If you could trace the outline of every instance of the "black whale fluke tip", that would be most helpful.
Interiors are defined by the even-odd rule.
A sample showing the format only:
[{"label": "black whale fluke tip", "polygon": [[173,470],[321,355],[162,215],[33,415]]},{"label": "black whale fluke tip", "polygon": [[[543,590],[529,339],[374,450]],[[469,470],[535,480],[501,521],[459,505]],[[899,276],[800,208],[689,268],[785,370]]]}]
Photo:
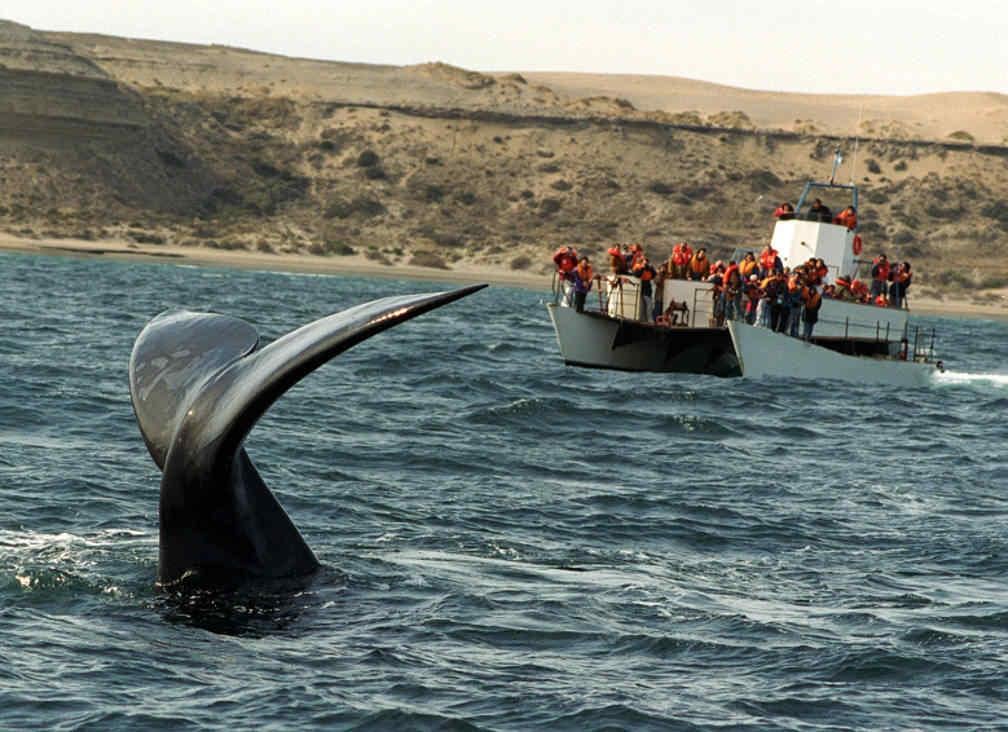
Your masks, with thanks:
[{"label": "black whale fluke tip", "polygon": [[298,381],[347,349],[389,328],[483,289],[484,283],[438,293],[387,297],[350,308],[305,325],[262,347],[254,327],[242,320],[219,314],[176,311],[155,316],[137,337],[129,363],[131,398],[142,436],[156,464],[161,467],[159,585],[168,588],[195,582],[213,586],[228,581],[267,580],[311,575],[320,565],[292,522],[259,475],[243,446],[247,434],[270,406]]}]

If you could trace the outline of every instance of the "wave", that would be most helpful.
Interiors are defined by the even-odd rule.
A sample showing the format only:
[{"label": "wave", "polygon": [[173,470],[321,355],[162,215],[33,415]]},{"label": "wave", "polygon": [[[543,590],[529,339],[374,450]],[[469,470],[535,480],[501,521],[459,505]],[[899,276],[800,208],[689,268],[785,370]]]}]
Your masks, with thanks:
[{"label": "wave", "polygon": [[934,376],[935,383],[942,385],[991,385],[1000,388],[1008,389],[1008,374],[1004,373],[974,373],[947,371],[943,373],[936,373]]}]

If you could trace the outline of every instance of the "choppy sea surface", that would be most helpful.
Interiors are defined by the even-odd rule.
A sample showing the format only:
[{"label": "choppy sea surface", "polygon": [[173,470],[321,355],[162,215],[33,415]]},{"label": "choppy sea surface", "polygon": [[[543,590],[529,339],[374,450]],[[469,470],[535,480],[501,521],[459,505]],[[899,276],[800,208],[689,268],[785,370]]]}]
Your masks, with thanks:
[{"label": "choppy sea surface", "polygon": [[129,403],[127,366],[134,338],[154,314],[177,307],[226,313],[250,321],[266,342],[319,317],[382,295],[449,289],[428,283],[0,254],[3,278],[0,352],[0,727],[112,729],[795,729],[1008,728],[1008,322],[921,317],[938,328],[937,347],[950,372],[925,389],[898,389],[825,382],[750,381],[571,369],[562,364],[540,293],[495,286],[366,341],[309,376],[269,410],[245,444],[251,457],[325,567],[309,585],[248,595],[172,599],[156,590],[159,473],[144,447]]}]

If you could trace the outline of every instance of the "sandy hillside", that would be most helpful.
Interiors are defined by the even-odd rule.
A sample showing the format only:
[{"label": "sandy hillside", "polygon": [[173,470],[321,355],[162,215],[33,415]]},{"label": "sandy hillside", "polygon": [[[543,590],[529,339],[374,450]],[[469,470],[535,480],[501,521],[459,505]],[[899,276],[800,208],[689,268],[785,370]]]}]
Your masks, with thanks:
[{"label": "sandy hillside", "polygon": [[[806,179],[828,177],[834,149],[846,151],[838,178],[861,186],[861,219],[867,254],[882,252],[915,261],[920,291],[998,303],[1008,278],[1008,155],[1004,96],[969,94],[869,98],[766,93],[666,77],[553,74],[486,74],[437,62],[405,67],[337,63],[281,57],[247,50],[40,31],[0,21],[0,230],[19,241],[70,239],[255,254],[364,260],[380,267],[426,267],[443,273],[478,266],[535,276],[550,268],[549,253],[566,242],[597,255],[613,242],[642,241],[657,260],[683,237],[726,257],[737,247],[758,248],[770,233],[772,208],[779,200],[796,199]],[[865,108],[857,148],[849,134]]]}]

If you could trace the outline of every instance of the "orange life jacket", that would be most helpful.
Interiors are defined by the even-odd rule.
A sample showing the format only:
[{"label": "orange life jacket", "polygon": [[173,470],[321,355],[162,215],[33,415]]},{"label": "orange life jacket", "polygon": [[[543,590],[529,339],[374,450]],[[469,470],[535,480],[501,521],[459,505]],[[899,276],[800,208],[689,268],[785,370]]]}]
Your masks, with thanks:
[{"label": "orange life jacket", "polygon": [[700,275],[705,275],[709,273],[710,269],[710,262],[705,256],[701,258],[698,254],[693,256],[690,262],[690,267],[693,273]]},{"label": "orange life jacket", "polygon": [[769,248],[760,253],[760,264],[764,270],[771,270],[774,266],[776,260],[777,254],[776,250]]},{"label": "orange life jacket", "polygon": [[821,294],[817,292],[810,292],[807,297],[805,307],[809,310],[818,310],[821,304],[822,300]]},{"label": "orange life jacket", "polygon": [[854,229],[857,225],[857,218],[855,212],[844,210],[839,213],[834,219],[834,223],[845,226],[849,229]]},{"label": "orange life jacket", "polygon": [[583,282],[589,282],[594,279],[594,273],[591,265],[583,266],[579,263],[576,269],[576,276]]},{"label": "orange life jacket", "polygon": [[753,273],[756,269],[757,263],[755,259],[751,260],[744,259],[739,263],[738,268],[740,273],[744,278],[748,279],[749,275]]},{"label": "orange life jacket", "polygon": [[684,243],[674,245],[672,256],[673,263],[680,267],[684,267],[689,263],[692,256],[692,250]]},{"label": "orange life jacket", "polygon": [[566,273],[572,271],[578,264],[576,250],[570,247],[562,247],[554,253],[553,260],[559,270]]}]

